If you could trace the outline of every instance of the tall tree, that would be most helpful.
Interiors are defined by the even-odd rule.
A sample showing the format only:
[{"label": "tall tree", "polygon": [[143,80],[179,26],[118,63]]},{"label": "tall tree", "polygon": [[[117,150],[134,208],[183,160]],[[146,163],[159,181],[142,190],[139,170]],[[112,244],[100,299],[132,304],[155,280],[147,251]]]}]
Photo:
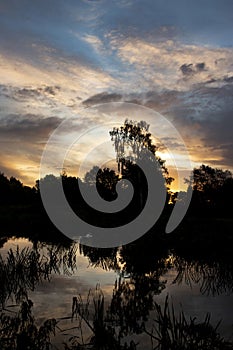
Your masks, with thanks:
[{"label": "tall tree", "polygon": [[[147,161],[158,161],[154,163],[159,164],[162,171],[167,185],[170,185],[174,179],[169,176],[168,170],[165,165],[165,161],[160,158],[156,153],[158,147],[154,144],[151,133],[149,131],[149,124],[144,121],[137,122],[135,121],[126,119],[123,126],[119,128],[114,127],[110,132],[111,139],[114,143],[116,154],[116,160],[118,164],[118,170],[122,176],[124,175],[126,170],[129,166],[130,163],[134,163],[141,158],[145,156],[148,157],[148,151],[150,151],[150,159]],[[126,160],[126,156],[130,157]]]},{"label": "tall tree", "polygon": [[123,126],[119,128],[114,127],[110,132],[111,139],[114,143],[116,154],[116,159],[118,166],[118,170],[122,178],[128,178],[133,184],[136,189],[138,194],[136,199],[140,208],[142,209],[146,201],[147,195],[147,183],[145,175],[141,169],[137,165],[137,161],[143,160],[153,164],[155,171],[161,171],[164,178],[164,185],[168,190],[171,183],[174,179],[169,176],[168,170],[165,165],[165,161],[160,158],[155,152],[159,149],[154,143],[151,133],[149,131],[149,124],[144,121],[138,122],[126,119]]}]

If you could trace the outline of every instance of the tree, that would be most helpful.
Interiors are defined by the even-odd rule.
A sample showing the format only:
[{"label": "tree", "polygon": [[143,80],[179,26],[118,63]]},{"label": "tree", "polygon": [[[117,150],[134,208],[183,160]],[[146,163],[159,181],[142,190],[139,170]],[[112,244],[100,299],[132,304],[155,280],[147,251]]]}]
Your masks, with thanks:
[{"label": "tree", "polygon": [[0,204],[5,206],[6,205],[17,205],[32,204],[35,199],[35,196],[36,190],[34,187],[24,186],[22,182],[14,177],[12,175],[9,180],[3,173],[0,173]]},{"label": "tree", "polygon": [[143,159],[154,164],[155,171],[161,171],[164,178],[164,184],[168,190],[171,183],[174,179],[169,176],[169,172],[165,165],[165,161],[160,158],[156,153],[158,147],[154,144],[151,133],[149,131],[149,125],[144,121],[138,122],[126,119],[123,126],[119,128],[114,128],[110,132],[111,139],[114,143],[116,154],[116,159],[118,166],[118,170],[122,178],[129,178],[139,193],[139,202],[142,209],[146,199],[144,194],[146,187],[146,179],[141,169],[137,165],[137,161]]},{"label": "tree", "polygon": [[215,169],[209,166],[203,164],[198,168],[194,168],[193,173],[193,189],[199,191],[206,192],[219,190],[232,176],[231,172],[228,170],[224,170],[216,168]]},{"label": "tree", "polygon": [[219,214],[220,213],[227,213],[231,205],[232,198],[233,192],[233,180],[231,172],[228,170],[224,170],[217,168],[213,168],[209,166],[203,164],[198,168],[194,168],[193,173],[193,179],[186,179],[186,183],[188,183],[192,186],[193,190],[193,197],[192,204],[194,208],[197,208],[209,210],[209,209],[213,212],[217,210]]},{"label": "tree", "polygon": [[84,178],[84,182],[89,185],[92,186],[96,185],[98,191],[101,196],[106,200],[111,201],[115,199],[116,199],[117,195],[116,190],[116,185],[119,180],[119,177],[114,170],[110,170],[109,168],[104,168],[102,169],[96,166],[94,166],[90,171],[86,173]]},{"label": "tree", "polygon": [[0,204],[4,204],[4,205],[9,202],[10,190],[10,184],[8,178],[2,173],[0,173]]},{"label": "tree", "polygon": [[145,156],[147,150],[149,150],[152,155],[149,160],[153,161],[156,160],[159,164],[162,169],[165,179],[167,184],[169,184],[174,180],[170,177],[168,177],[168,171],[165,165],[165,161],[156,155],[158,148],[153,142],[151,133],[149,133],[149,125],[144,121],[138,122],[126,119],[123,126],[119,128],[114,128],[110,132],[111,140],[114,141],[115,150],[117,155],[116,158],[118,165],[118,170],[122,175],[125,169],[128,165],[128,162],[124,159],[128,151],[130,161],[132,162]]}]

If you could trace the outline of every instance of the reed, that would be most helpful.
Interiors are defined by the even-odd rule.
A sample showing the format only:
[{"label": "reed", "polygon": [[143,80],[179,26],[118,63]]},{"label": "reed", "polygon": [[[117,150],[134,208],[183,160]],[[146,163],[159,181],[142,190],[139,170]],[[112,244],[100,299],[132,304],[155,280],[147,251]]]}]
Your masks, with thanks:
[{"label": "reed", "polygon": [[36,326],[34,318],[32,314],[32,310],[33,304],[31,300],[26,301],[22,302],[21,306],[18,312],[17,311],[13,317],[4,313],[0,313],[0,350],[49,350],[51,347],[51,339],[52,335],[55,335],[55,329],[58,322],[54,319],[49,319],[44,322],[42,326],[38,327]]},{"label": "reed", "polygon": [[152,346],[153,350],[228,350],[233,348],[233,344],[224,340],[219,334],[218,329],[220,322],[214,327],[210,324],[210,313],[207,313],[203,322],[198,323],[195,317],[188,320],[185,316],[183,311],[180,311],[177,316],[172,302],[169,306],[169,299],[167,295],[163,308],[155,302],[155,311],[156,315],[152,329],[150,332],[145,329],[145,333],[151,337]]}]

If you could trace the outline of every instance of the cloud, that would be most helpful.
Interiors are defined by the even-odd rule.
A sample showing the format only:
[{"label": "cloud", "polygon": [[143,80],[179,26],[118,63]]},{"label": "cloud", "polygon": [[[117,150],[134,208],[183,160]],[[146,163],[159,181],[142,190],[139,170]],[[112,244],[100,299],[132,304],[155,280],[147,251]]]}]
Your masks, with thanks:
[{"label": "cloud", "polygon": [[5,97],[10,99],[14,99],[16,101],[25,101],[47,99],[47,102],[57,95],[57,94],[60,90],[60,86],[49,86],[43,85],[39,87],[25,86],[27,87],[14,87],[5,85],[1,85],[0,88],[0,94]]},{"label": "cloud", "polygon": [[[112,44],[123,63],[128,67],[129,73],[128,78],[132,86],[140,90],[147,90],[154,86],[154,88],[165,89],[188,90],[195,84],[202,83],[211,79],[221,79],[222,77],[231,75],[232,71],[232,65],[233,49],[228,48],[203,47],[195,45],[184,44],[180,42],[172,41],[168,41],[160,43],[153,43],[137,38],[131,38],[125,39],[123,38],[119,40],[114,39]],[[187,76],[193,79],[186,79]],[[215,60],[219,60],[217,65]]]},{"label": "cloud", "polygon": [[[230,117],[232,110],[233,53],[232,44],[232,2],[228,0],[219,1],[213,0],[189,2],[183,0],[162,2],[149,0],[142,1],[122,0],[110,2],[106,0],[94,1],[89,0],[65,2],[61,0],[47,2],[23,0],[19,3],[14,0],[9,0],[0,6],[1,53],[0,58],[0,134],[2,142],[2,168],[20,173],[24,176],[38,166],[43,144],[51,131],[64,119],[71,119],[65,132],[79,132],[96,123],[90,116],[85,119],[84,109],[99,103],[126,101],[141,104],[161,112],[174,124],[188,142],[190,150],[195,160],[210,160],[229,165],[232,158],[230,137],[228,133],[232,128]],[[81,122],[76,125],[71,118],[77,119]],[[171,145],[178,149],[178,145]]]},{"label": "cloud", "polygon": [[[192,84],[219,79],[224,76],[229,77],[232,70],[231,62],[232,58],[232,49],[218,48],[216,44],[205,41],[208,45],[201,45],[194,40],[192,36],[186,36],[185,27],[189,29],[189,34],[205,26],[205,32],[215,25],[219,32],[229,30],[231,23],[227,21],[231,6],[229,2],[221,6],[214,0],[208,11],[209,26],[206,27],[206,14],[207,4],[202,5],[202,10],[195,4],[186,5],[183,0],[179,0],[176,5],[169,0],[169,6],[159,3],[147,0],[143,3],[130,1],[107,2],[106,0],[98,1],[85,1],[64,3],[60,0],[56,2],[43,3],[36,1],[32,3],[27,0],[23,0],[20,5],[10,6],[11,1],[4,6],[2,15],[0,71],[2,83],[24,87],[43,84],[50,87],[61,86],[62,93],[54,95],[53,103],[57,95],[57,100],[63,101],[68,107],[77,105],[75,94],[84,99],[107,90],[112,93],[119,92],[152,90],[153,88],[164,89],[189,89]],[[215,18],[216,12],[224,14],[226,23],[220,22]],[[56,11],[50,11],[56,5]],[[192,14],[193,20],[187,20]],[[53,97],[50,92],[49,97]]]},{"label": "cloud", "polygon": [[103,43],[102,43],[101,39],[94,35],[89,35],[87,34],[83,37],[84,41],[85,41],[95,48],[98,51],[100,51],[102,48]]},{"label": "cloud", "polygon": [[226,167],[230,166],[233,170],[233,146],[232,135],[233,125],[232,114],[233,102],[230,110],[226,108],[221,114],[221,118],[217,119],[209,120],[202,123],[203,133],[203,144],[205,148],[209,148],[211,151],[212,156],[216,152],[220,152],[220,158],[218,163]]},{"label": "cloud", "polygon": [[99,94],[97,94],[95,95],[90,97],[82,102],[84,106],[91,106],[102,103],[115,102],[121,101],[122,99],[122,95],[117,93],[113,93],[103,92]]},{"label": "cloud", "polygon": [[189,75],[194,73],[193,66],[193,64],[183,64],[180,68],[180,69],[184,75]]},{"label": "cloud", "polygon": [[199,72],[205,70],[205,63],[203,62],[199,63],[197,63],[196,66],[196,70]]},{"label": "cloud", "polygon": [[[120,100],[121,101],[130,101],[153,109],[165,116],[177,129],[183,138],[191,154],[195,164],[205,163],[213,166],[217,165],[233,169],[233,161],[232,132],[233,126],[232,121],[233,101],[232,103],[233,85],[230,79],[221,78],[221,81],[225,83],[219,87],[212,87],[205,83],[197,84],[193,89],[186,91],[168,90],[160,91],[155,89],[144,93],[112,94],[104,93],[90,97],[87,101],[88,106],[89,105]],[[162,141],[172,149],[179,153],[180,147],[169,136]],[[161,145],[160,151],[166,151]]]},{"label": "cloud", "polygon": [[44,146],[51,131],[53,131],[60,123],[62,119],[55,117],[49,117],[47,118],[40,115],[30,115],[32,114],[22,115],[12,114],[0,119],[0,127],[1,149],[0,151],[1,159],[0,171],[9,176],[14,176],[20,179],[26,184],[34,185],[35,181],[39,176],[39,165]]},{"label": "cloud", "polygon": [[183,75],[187,76],[195,74],[201,72],[205,70],[205,64],[203,61],[202,63],[198,63],[194,65],[192,63],[190,64],[183,64],[180,68],[180,69],[183,74]]},{"label": "cloud", "polygon": [[[110,85],[116,85],[117,80],[108,73],[96,65],[91,64],[88,60],[83,60],[81,56],[68,55],[64,52],[57,50],[48,50],[43,46],[34,45],[29,56],[19,52],[10,53],[6,52],[2,48],[2,53],[0,57],[0,64],[1,84],[9,88],[9,86],[18,90],[16,98],[30,95],[37,94],[48,98],[52,101],[62,102],[66,105],[70,106],[70,101],[74,102],[77,97],[86,98],[90,95],[90,91],[97,94],[101,89],[105,89]],[[33,91],[35,89],[38,91]]]},{"label": "cloud", "polygon": [[158,111],[168,118],[182,135],[191,154],[194,162],[199,163],[205,163],[214,166],[218,165],[233,170],[233,151],[232,134],[233,124],[232,119],[233,103],[232,99],[233,89],[233,84],[229,83],[221,86],[221,88],[217,87],[209,87],[202,84],[198,86],[194,89],[186,92],[177,91],[163,92],[148,92],[142,101],[145,105]]},{"label": "cloud", "polygon": [[61,119],[56,117],[51,117],[45,118],[41,116],[28,114],[23,116],[19,115],[8,115],[0,120],[0,130],[1,140],[6,140],[7,139],[17,141],[15,140],[22,141],[32,141],[37,142],[42,141],[48,137],[49,133],[57,127],[61,123]]}]

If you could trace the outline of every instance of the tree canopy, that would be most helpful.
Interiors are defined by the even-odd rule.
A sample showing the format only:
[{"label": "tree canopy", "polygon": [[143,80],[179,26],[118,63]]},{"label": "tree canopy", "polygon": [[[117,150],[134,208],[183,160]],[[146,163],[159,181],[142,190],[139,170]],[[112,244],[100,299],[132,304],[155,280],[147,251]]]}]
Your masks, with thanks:
[{"label": "tree canopy", "polygon": [[193,179],[186,179],[186,182],[190,184],[193,188],[193,198],[191,204],[191,208],[197,211],[202,210],[204,214],[221,215],[228,215],[232,206],[233,188],[233,179],[232,174],[229,170],[225,170],[217,168],[213,168],[207,165],[202,164],[199,168],[194,168],[193,173]]},{"label": "tree canopy", "polygon": [[165,161],[160,158],[155,152],[159,149],[155,144],[151,134],[149,130],[150,125],[144,121],[137,122],[135,121],[126,119],[123,126],[119,128],[115,127],[110,131],[111,140],[113,141],[116,153],[116,159],[118,166],[118,170],[123,177],[126,171],[128,174],[128,169],[130,165],[134,164],[137,160],[143,157],[147,157],[148,161],[153,162],[157,165],[159,165],[164,176],[167,185],[170,185],[174,179],[169,176],[168,170],[165,165]]}]

